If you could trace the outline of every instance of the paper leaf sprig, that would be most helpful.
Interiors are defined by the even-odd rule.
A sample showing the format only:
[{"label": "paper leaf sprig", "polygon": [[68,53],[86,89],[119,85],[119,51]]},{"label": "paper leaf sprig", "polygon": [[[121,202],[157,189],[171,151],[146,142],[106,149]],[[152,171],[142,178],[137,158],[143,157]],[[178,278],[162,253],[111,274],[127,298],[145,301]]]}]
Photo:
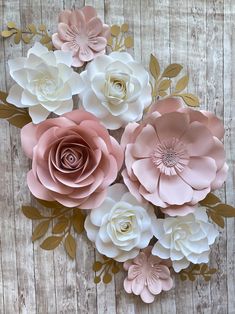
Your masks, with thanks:
[{"label": "paper leaf sprig", "polygon": [[217,272],[217,269],[213,268],[208,268],[210,267],[206,264],[197,264],[193,265],[192,263],[192,266],[187,269],[181,270],[179,274],[181,276],[179,276],[182,281],[190,280],[191,281],[195,281],[197,276],[203,276],[203,277],[205,281],[209,281],[211,278],[211,276]]},{"label": "paper leaf sprig", "polygon": [[45,250],[53,250],[60,245],[63,240],[65,250],[71,259],[74,259],[76,255],[76,242],[73,235],[71,233],[71,229],[73,228],[75,232],[79,234],[83,232],[84,228],[85,215],[77,208],[67,208],[55,202],[47,202],[38,200],[44,207],[51,208],[51,215],[43,215],[37,208],[30,206],[23,206],[22,209],[23,214],[28,218],[32,220],[42,220],[36,227],[33,232],[32,237],[33,242],[45,236],[51,226],[52,235],[48,237],[41,243],[40,247]]},{"label": "paper leaf sprig", "polygon": [[188,75],[181,77],[177,82],[173,91],[174,92],[169,91],[172,87],[172,79],[178,76],[183,68],[183,66],[179,64],[175,63],[169,65],[165,68],[163,72],[161,72],[160,66],[158,61],[156,57],[152,54],[151,54],[149,66],[150,72],[155,82],[151,83],[152,90],[152,94],[153,102],[161,97],[163,98],[170,97],[181,97],[188,106],[195,107],[199,105],[199,101],[198,97],[190,93],[186,93],[182,92],[186,89],[189,79]]},{"label": "paper leaf sprig", "polygon": [[207,212],[208,216],[212,219],[212,221],[222,228],[224,228],[225,222],[224,218],[226,218],[235,217],[235,209],[233,206],[222,203],[220,199],[218,197],[211,193],[209,193],[205,199],[200,202],[200,205],[206,207]]},{"label": "paper leaf sprig", "polygon": [[35,36],[40,36],[40,42],[41,44],[46,46],[51,51],[53,47],[51,38],[48,33],[46,26],[43,24],[39,25],[38,28],[33,24],[28,24],[24,30],[19,29],[14,22],[8,22],[7,25],[7,29],[1,32],[1,36],[5,38],[13,37],[15,42],[13,43],[18,44],[22,41],[26,44],[28,44],[33,40]]},{"label": "paper leaf sprig", "polygon": [[97,273],[96,274],[94,278],[94,283],[98,284],[99,283],[102,281],[104,284],[107,284],[111,282],[112,280],[112,276],[120,271],[120,267],[118,262],[112,259],[105,256],[102,256],[103,260],[102,262],[100,261],[95,261],[93,265],[93,271]]},{"label": "paper leaf sprig", "polygon": [[127,33],[129,28],[128,24],[125,23],[120,26],[118,25],[112,25],[111,28],[111,35],[109,39],[107,44],[111,49],[113,51],[122,51],[126,49],[132,48],[134,45],[133,37],[132,36],[128,36]]},{"label": "paper leaf sprig", "polygon": [[8,103],[6,100],[7,96],[8,96],[6,92],[0,91],[0,119],[5,119],[11,124],[19,128],[21,128],[32,121],[30,116],[29,115],[27,110],[22,108],[18,108],[13,105]]}]

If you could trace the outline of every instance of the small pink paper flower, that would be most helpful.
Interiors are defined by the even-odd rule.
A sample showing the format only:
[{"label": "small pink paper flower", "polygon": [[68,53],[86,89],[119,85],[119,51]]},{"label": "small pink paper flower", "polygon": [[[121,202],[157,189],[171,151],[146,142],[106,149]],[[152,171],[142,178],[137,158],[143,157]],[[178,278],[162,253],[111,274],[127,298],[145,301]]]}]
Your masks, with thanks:
[{"label": "small pink paper flower", "polygon": [[169,268],[170,264],[168,260],[163,260],[160,258],[151,254],[152,247],[150,246],[145,249],[141,251],[137,257],[132,260],[128,261],[123,264],[124,269],[128,271],[128,275],[124,282],[124,288],[127,293],[133,293],[140,296],[144,303],[152,303],[154,300],[154,296],[158,294],[162,291],[166,291],[170,290],[173,286],[173,281],[170,276],[170,272]]},{"label": "small pink paper flower", "polygon": [[82,9],[68,10],[62,11],[59,16],[58,33],[52,34],[52,40],[55,47],[64,51],[72,51],[73,55],[73,66],[78,67],[82,66],[86,62],[93,60],[97,56],[105,53],[105,48],[107,44],[107,40],[110,35],[110,29],[108,25],[104,24],[97,16],[97,12],[92,6],[86,6]]},{"label": "small pink paper flower", "polygon": [[160,101],[152,107],[150,112],[141,124],[133,123],[128,125],[125,130],[122,137],[122,145],[126,148],[125,153],[125,160],[126,168],[123,172],[124,181],[132,194],[140,201],[145,199],[157,206],[162,207],[164,212],[171,215],[175,208],[177,215],[186,215],[195,209],[190,205],[194,205],[204,198],[211,190],[218,189],[222,185],[226,178],[228,167],[225,161],[225,153],[223,144],[221,140],[224,134],[224,128],[222,123],[214,114],[204,111],[198,111],[187,108],[183,108],[179,100],[173,98],[166,100]]},{"label": "small pink paper flower", "polygon": [[23,127],[21,133],[22,147],[26,154],[32,161],[32,167],[27,176],[27,182],[30,190],[35,197],[48,201],[57,201],[67,207],[73,207],[78,206],[83,209],[91,209],[99,206],[104,200],[108,186],[116,179],[118,171],[122,165],[123,157],[123,153],[120,146],[114,138],[110,136],[108,132],[95,116],[82,110],[75,110],[58,118],[49,119],[37,125],[30,123]]}]

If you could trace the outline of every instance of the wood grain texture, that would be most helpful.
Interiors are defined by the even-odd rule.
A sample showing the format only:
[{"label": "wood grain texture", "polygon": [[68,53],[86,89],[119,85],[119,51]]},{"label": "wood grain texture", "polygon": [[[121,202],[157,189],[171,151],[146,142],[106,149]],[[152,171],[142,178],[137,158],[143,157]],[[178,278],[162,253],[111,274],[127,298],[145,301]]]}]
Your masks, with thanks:
[{"label": "wood grain texture", "polygon": [[[211,251],[210,265],[219,269],[208,284],[199,277],[194,283],[182,282],[176,277],[174,289],[157,297],[153,304],[145,305],[137,297],[127,295],[123,289],[124,273],[119,273],[113,282],[107,286],[101,284],[96,286],[93,282],[92,263],[98,256],[84,235],[76,237],[78,245],[76,261],[72,261],[65,255],[63,247],[59,247],[55,252],[46,252],[40,249],[38,243],[32,244],[30,238],[33,228],[32,222],[24,218],[20,211],[21,204],[30,203],[31,197],[26,184],[26,174],[31,164],[21,151],[19,130],[0,120],[0,152],[1,156],[0,171],[0,313],[52,314],[57,313],[108,314],[175,314],[208,314],[235,314],[235,219],[227,220],[225,229],[220,232],[220,237]],[[181,63],[190,76],[189,91],[198,94],[201,100],[201,107],[213,111],[224,121],[226,132],[224,140],[230,169],[225,187],[218,192],[219,197],[235,206],[235,175],[234,171],[235,151],[235,29],[235,0],[88,0],[84,1],[62,0],[39,1],[35,0],[0,0],[0,13],[1,29],[5,28],[7,21],[12,20],[23,27],[28,23],[45,23],[52,34],[56,29],[58,12],[64,8],[81,7],[86,4],[95,6],[99,15],[108,24],[128,23],[134,38],[135,47],[130,52],[148,68],[150,53],[155,53],[163,67],[172,62]],[[11,40],[0,39],[0,90],[8,90],[13,83],[9,75],[7,64],[8,59],[26,54],[29,45],[14,45]]]}]

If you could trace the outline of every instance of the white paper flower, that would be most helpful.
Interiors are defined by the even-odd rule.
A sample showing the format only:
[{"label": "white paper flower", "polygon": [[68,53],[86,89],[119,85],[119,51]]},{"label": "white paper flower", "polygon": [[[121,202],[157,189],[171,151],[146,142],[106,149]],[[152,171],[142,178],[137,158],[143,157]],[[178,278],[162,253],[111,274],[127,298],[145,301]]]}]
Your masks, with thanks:
[{"label": "white paper flower", "polygon": [[105,255],[118,261],[123,262],[129,259],[136,257],[141,249],[147,247],[153,235],[152,225],[156,219],[152,206],[146,203],[145,205],[141,204],[128,192],[126,187],[122,184],[115,184],[109,188],[107,196],[105,200],[100,207],[92,210],[89,216],[87,216],[85,223],[85,228],[89,239],[94,242],[97,249],[100,253]]},{"label": "white paper flower", "polygon": [[72,53],[70,52],[55,51],[55,52],[50,51],[39,43],[35,43],[35,45],[29,50],[26,58],[22,57],[14,59],[9,61],[10,74],[17,84],[13,85],[9,92],[7,100],[10,103],[23,108],[29,107],[29,113],[34,123],[38,123],[46,119],[50,112],[53,112],[59,115],[69,112],[73,109],[72,95],[77,94],[83,89],[83,82],[79,74],[75,73],[71,68],[72,60]]},{"label": "white paper flower", "polygon": [[191,261],[193,264],[208,263],[209,257],[210,245],[213,244],[219,233],[215,228],[214,225],[208,222],[208,217],[205,210],[201,208],[197,208],[194,213],[189,214],[185,216],[176,217],[172,218],[158,219],[154,230],[154,234],[158,240],[151,253],[165,259],[171,258],[173,269],[177,272],[188,267]]},{"label": "white paper flower", "polygon": [[81,75],[85,83],[86,87],[81,94],[82,105],[85,109],[98,117],[108,129],[117,129],[125,125],[130,122],[141,120],[143,114],[143,110],[150,104],[152,99],[148,73],[141,64],[134,61],[131,55],[125,52],[113,52],[110,54],[96,57],[87,67],[86,71],[82,72]]}]

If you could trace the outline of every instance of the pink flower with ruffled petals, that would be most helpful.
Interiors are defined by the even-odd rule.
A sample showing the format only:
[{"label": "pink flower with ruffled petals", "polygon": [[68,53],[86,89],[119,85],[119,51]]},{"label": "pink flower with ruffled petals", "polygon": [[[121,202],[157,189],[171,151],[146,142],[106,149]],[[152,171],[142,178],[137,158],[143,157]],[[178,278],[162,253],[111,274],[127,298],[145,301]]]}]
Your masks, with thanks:
[{"label": "pink flower with ruffled petals", "polygon": [[98,207],[104,200],[108,186],[116,179],[118,171],[122,165],[123,159],[123,152],[120,146],[114,138],[110,136],[108,132],[95,116],[82,110],[75,110],[58,118],[49,119],[36,125],[30,123],[23,127],[21,133],[22,147],[26,154],[32,161],[32,167],[27,176],[27,182],[30,190],[35,197],[47,201],[56,201],[67,207],[73,207],[78,206],[83,209],[90,209]]},{"label": "pink flower with ruffled petals", "polygon": [[78,67],[82,66],[86,62],[93,60],[97,56],[105,53],[105,49],[107,45],[107,40],[110,35],[110,29],[108,25],[104,24],[97,16],[97,12],[92,6],[86,6],[81,9],[69,10],[62,11],[59,16],[58,32],[52,35],[52,41],[55,47],[64,51],[72,51],[73,55],[73,66]]},{"label": "pink flower with ruffled petals", "polygon": [[154,296],[158,294],[162,291],[166,291],[170,290],[173,286],[173,281],[170,275],[170,269],[169,271],[170,262],[167,260],[163,260],[160,258],[151,254],[152,247],[150,246],[145,249],[141,251],[137,257],[124,263],[123,265],[124,269],[128,271],[128,275],[124,282],[124,288],[127,293],[133,293],[140,296],[144,303],[152,303],[154,300]]},{"label": "pink flower with ruffled petals", "polygon": [[226,178],[228,167],[225,161],[225,153],[223,144],[221,140],[224,134],[224,128],[222,123],[214,114],[204,111],[198,111],[183,107],[181,101],[175,98],[160,101],[153,105],[150,111],[141,124],[133,123],[127,126],[122,137],[122,145],[126,148],[125,153],[125,160],[126,168],[123,172],[124,181],[132,194],[140,201],[144,199],[162,208],[164,212],[170,215],[185,215],[194,211],[194,205],[204,198],[211,190],[218,189],[222,185]]}]

